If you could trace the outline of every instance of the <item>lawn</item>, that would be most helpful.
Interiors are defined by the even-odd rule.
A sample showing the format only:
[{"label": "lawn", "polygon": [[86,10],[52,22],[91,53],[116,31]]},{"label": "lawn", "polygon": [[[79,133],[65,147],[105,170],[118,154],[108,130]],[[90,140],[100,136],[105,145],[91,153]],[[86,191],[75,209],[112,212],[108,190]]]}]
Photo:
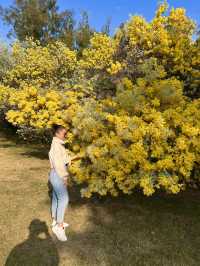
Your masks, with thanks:
[{"label": "lawn", "polygon": [[96,198],[90,199],[81,199],[78,188],[74,187],[69,188],[70,204],[66,214],[66,221],[71,225],[67,230],[68,241],[63,243],[58,241],[52,233],[50,226],[50,200],[48,194],[47,178],[49,169],[49,163],[47,157],[47,151],[36,145],[25,145],[1,134],[0,139],[0,200],[1,204],[0,213],[0,265],[41,266],[51,265],[76,266],[96,265],[103,266],[131,265],[136,266],[169,266],[200,266],[200,191],[185,192],[178,195],[157,195],[150,197],[145,197],[140,194],[136,194],[115,199],[105,198],[100,200]]}]

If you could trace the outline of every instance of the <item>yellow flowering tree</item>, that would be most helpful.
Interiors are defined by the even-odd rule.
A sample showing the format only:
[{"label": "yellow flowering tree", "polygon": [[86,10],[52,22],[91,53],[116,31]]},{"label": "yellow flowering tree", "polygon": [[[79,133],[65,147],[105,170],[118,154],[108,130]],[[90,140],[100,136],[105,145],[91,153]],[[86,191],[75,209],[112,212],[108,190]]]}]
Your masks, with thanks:
[{"label": "yellow flowering tree", "polygon": [[14,59],[14,65],[12,69],[7,72],[4,78],[4,84],[17,88],[23,87],[27,85],[31,85],[35,86],[39,88],[48,89],[60,89],[64,88],[65,84],[72,75],[76,67],[77,61],[76,56],[76,52],[71,50],[62,43],[60,42],[51,43],[44,47],[38,42],[33,42],[30,38],[26,43],[21,43],[17,41],[12,48],[11,55]]},{"label": "yellow flowering tree", "polygon": [[192,35],[195,30],[195,23],[186,16],[184,9],[180,8],[168,10],[166,1],[158,7],[153,21],[147,22],[142,16],[134,16],[118,30],[114,38],[100,33],[95,33],[91,39],[90,44],[82,53],[82,57],[78,58],[75,51],[71,51],[64,44],[59,42],[42,47],[39,43],[35,43],[30,40],[23,44],[17,42],[14,46],[11,54],[14,63],[12,68],[5,73],[3,83],[0,87],[0,109],[8,121],[18,128],[23,136],[30,130],[44,133],[54,123],[64,124],[69,130],[66,141],[72,151],[79,154],[82,158],[74,162],[70,168],[71,175],[76,182],[83,184],[81,192],[83,196],[89,197],[94,193],[117,196],[120,192],[130,194],[136,189],[141,189],[146,196],[152,195],[159,188],[171,193],[176,193],[186,188],[188,184],[198,184],[199,180],[200,152],[200,101],[198,92],[199,86],[199,55],[200,49],[199,40],[193,40]]},{"label": "yellow flowering tree", "polygon": [[108,193],[117,196],[120,190],[124,193],[131,193],[135,187],[141,188],[146,196],[154,193],[156,189],[161,188],[173,193],[177,193],[182,189],[184,189],[187,183],[191,181],[191,175],[194,170],[199,165],[200,161],[199,153],[200,149],[200,101],[198,100],[191,102],[183,95],[183,83],[174,78],[163,79],[165,73],[158,68],[157,78],[150,81],[148,75],[138,79],[135,85],[127,78],[123,78],[117,88],[116,96],[98,101],[90,100],[76,115],[73,120],[73,125],[76,129],[77,138],[79,138],[81,145],[81,149],[84,150],[85,159],[74,164],[71,169],[77,182],[88,184],[82,191],[83,195],[89,197],[95,192],[105,195]]},{"label": "yellow flowering tree", "polygon": [[[190,96],[196,95],[199,87],[199,54],[200,50],[199,43],[191,38],[194,33],[195,33],[196,25],[190,18],[186,16],[186,12],[184,8],[179,8],[168,10],[168,4],[165,2],[159,6],[154,17],[151,22],[147,22],[142,16],[134,16],[117,32],[116,37],[120,44],[118,53],[121,58],[120,62],[123,62],[128,67],[124,69],[129,76],[134,77],[138,75],[138,67],[145,59],[153,57],[158,59],[159,64],[163,65],[169,76],[174,76],[184,81],[184,93]],[[132,64],[132,70],[130,67]]]}]

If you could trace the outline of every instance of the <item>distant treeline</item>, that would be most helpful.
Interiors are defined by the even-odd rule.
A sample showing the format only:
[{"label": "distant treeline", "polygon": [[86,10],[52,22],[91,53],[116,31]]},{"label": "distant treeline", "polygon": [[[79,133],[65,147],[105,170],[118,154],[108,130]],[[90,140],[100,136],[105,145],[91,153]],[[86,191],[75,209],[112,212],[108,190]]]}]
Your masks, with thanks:
[{"label": "distant treeline", "polygon": [[[31,37],[35,40],[39,40],[41,44],[45,45],[50,42],[55,41],[61,40],[71,49],[75,49],[81,52],[84,48],[88,47],[90,39],[97,30],[90,25],[87,11],[83,11],[81,14],[81,19],[78,21],[76,21],[74,11],[66,9],[60,12],[57,0],[18,0],[13,3],[10,7],[6,8],[0,5],[0,11],[1,19],[7,24],[12,27],[8,34],[8,37],[15,36],[18,40],[23,41]],[[104,33],[109,35],[110,31],[110,18],[106,18],[104,26],[103,24],[100,32]]]}]

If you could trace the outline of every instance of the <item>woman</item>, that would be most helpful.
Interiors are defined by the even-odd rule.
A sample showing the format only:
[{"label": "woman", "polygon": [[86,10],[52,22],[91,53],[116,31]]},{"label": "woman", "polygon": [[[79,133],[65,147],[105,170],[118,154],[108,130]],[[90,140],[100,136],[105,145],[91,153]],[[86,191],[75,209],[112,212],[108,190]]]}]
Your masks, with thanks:
[{"label": "woman", "polygon": [[65,232],[65,228],[69,225],[66,223],[64,223],[64,219],[65,211],[68,205],[69,199],[67,187],[67,181],[69,174],[67,168],[67,166],[71,165],[71,161],[78,157],[75,155],[72,159],[70,155],[66,150],[64,144],[65,144],[64,139],[65,141],[67,131],[63,126],[59,125],[54,125],[53,127],[54,135],[52,140],[51,147],[49,153],[49,157],[50,165],[51,169],[49,175],[49,180],[53,188],[52,201],[51,211],[53,223],[52,221],[52,230],[60,241],[66,241],[67,239]]}]

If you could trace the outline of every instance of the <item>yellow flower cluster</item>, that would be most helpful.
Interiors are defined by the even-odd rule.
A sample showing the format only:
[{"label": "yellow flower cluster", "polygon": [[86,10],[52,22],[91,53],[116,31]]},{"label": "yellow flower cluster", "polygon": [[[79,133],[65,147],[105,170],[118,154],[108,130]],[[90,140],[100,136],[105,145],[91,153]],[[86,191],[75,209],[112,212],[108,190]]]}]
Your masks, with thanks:
[{"label": "yellow flower cluster", "polygon": [[118,74],[117,73],[121,70],[122,70],[123,67],[121,63],[117,61],[118,62],[112,63],[111,64],[111,65],[108,69],[107,67],[107,72],[112,75]]},{"label": "yellow flower cluster", "polygon": [[[82,191],[83,195],[90,197],[95,191],[102,195],[109,193],[114,196],[118,196],[118,189],[130,195],[135,187],[140,187],[145,195],[149,196],[153,194],[155,190],[161,188],[171,193],[176,193],[185,188],[185,184],[193,180],[191,175],[196,163],[200,163],[200,158],[199,154],[200,148],[200,101],[196,100],[192,102],[187,100],[181,92],[182,88],[178,80],[156,80],[154,93],[149,94],[141,101],[140,115],[137,110],[128,110],[124,112],[126,95],[127,91],[134,93],[129,95],[130,106],[134,106],[135,100],[135,91],[142,93],[151,89],[151,85],[141,81],[139,88],[128,79],[125,78],[121,81],[124,86],[123,92],[119,90],[114,98],[104,100],[82,107],[82,111],[74,120],[74,126],[78,128],[77,137],[80,141],[80,146],[87,151],[84,156],[88,158],[88,164],[78,165],[73,165],[73,173],[78,182],[87,182],[88,187]],[[167,100],[167,104],[160,99],[162,105],[150,105],[150,99],[154,97],[158,96],[158,91],[163,98],[163,81],[164,87],[169,88],[179,97],[179,104],[177,104],[176,97],[171,96],[171,101]],[[112,112],[107,112],[112,107]]]},{"label": "yellow flower cluster", "polygon": [[79,63],[80,67],[86,69],[92,69],[101,70],[107,67],[107,68],[111,67],[110,71],[114,70],[115,72],[119,70],[121,66],[119,62],[113,63],[113,56],[115,52],[117,47],[117,43],[115,40],[108,36],[103,34],[95,33],[91,41],[90,47],[84,50],[83,51],[83,56]]},{"label": "yellow flower cluster", "polygon": [[[200,52],[199,41],[195,45],[192,39],[192,35],[195,34],[196,23],[186,16],[185,9],[181,8],[171,9],[168,16],[166,14],[168,10],[168,6],[166,2],[163,2],[158,8],[155,16],[150,23],[146,21],[144,17],[140,16],[133,16],[125,25],[123,29],[119,29],[116,35],[117,41],[122,43],[126,40],[126,49],[130,52],[130,48],[133,51],[139,51],[144,56],[138,56],[138,64],[146,57],[156,57],[159,61],[171,75],[180,75],[181,78],[188,76],[190,80],[191,84],[190,83],[191,90],[195,91],[198,89],[200,82],[199,76],[200,74],[198,66],[199,64]],[[131,53],[129,52],[126,60],[129,62]]]},{"label": "yellow flower cluster", "polygon": [[22,44],[18,42],[14,43],[11,56],[15,57],[14,67],[8,72],[4,78],[4,83],[10,86],[18,88],[26,86],[30,84],[37,87],[46,88],[62,88],[75,69],[77,64],[76,53],[75,51],[72,51],[63,44],[59,42],[53,44],[49,44],[45,47],[41,46],[38,42],[35,43],[31,40],[29,40],[27,46],[29,47],[24,48]]},{"label": "yellow flower cluster", "polygon": [[16,126],[24,125],[35,128],[42,129],[49,128],[55,123],[61,124],[67,126],[71,121],[74,114],[78,109],[77,104],[77,98],[80,94],[75,95],[73,91],[67,91],[63,93],[54,90],[50,90],[42,91],[31,85],[18,90],[14,89],[11,90],[7,87],[0,86],[0,100],[6,97],[9,108],[6,114],[6,117],[9,122]]}]

